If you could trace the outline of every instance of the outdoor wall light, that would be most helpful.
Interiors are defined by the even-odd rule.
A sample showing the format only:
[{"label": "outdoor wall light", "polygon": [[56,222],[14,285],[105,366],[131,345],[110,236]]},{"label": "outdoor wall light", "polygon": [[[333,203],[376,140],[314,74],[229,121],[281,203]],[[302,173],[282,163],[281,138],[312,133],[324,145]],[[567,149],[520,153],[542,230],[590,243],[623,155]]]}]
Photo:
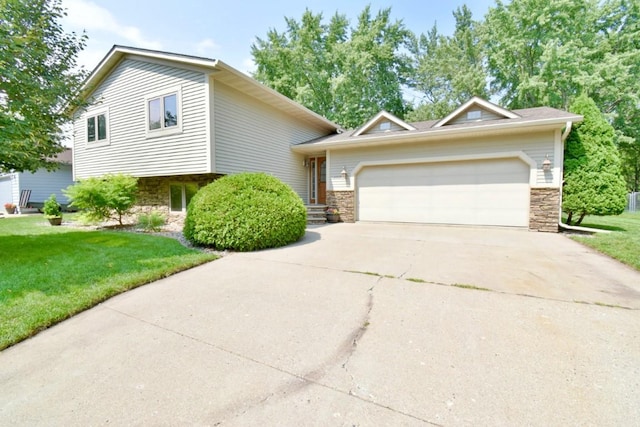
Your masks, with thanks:
[{"label": "outdoor wall light", "polygon": [[550,160],[548,154],[547,154],[545,159],[542,164],[542,167],[543,171],[547,172],[550,171],[552,165]]},{"label": "outdoor wall light", "polygon": [[346,168],[346,166],[344,166],[341,172],[341,174],[342,178],[346,180],[348,175]]}]

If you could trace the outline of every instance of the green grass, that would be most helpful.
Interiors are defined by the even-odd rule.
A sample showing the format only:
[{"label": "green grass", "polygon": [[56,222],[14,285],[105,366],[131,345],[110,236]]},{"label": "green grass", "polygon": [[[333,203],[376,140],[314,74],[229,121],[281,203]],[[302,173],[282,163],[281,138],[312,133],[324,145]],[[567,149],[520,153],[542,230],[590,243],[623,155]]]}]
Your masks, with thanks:
[{"label": "green grass", "polygon": [[465,289],[477,290],[484,291],[493,291],[490,289],[486,288],[468,284],[456,283],[452,284],[451,285],[451,286],[460,288]]},{"label": "green grass", "polygon": [[618,260],[640,271],[640,213],[625,213],[618,216],[608,216],[604,217],[588,216],[582,222],[581,226],[608,230],[612,233],[597,233],[591,236],[571,235],[572,239],[593,248]]},{"label": "green grass", "polygon": [[114,295],[214,259],[215,255],[186,248],[174,239],[150,235],[117,231],[87,231],[80,228],[50,226],[41,215],[22,218],[1,219],[0,227],[0,350],[5,348],[102,301]]}]

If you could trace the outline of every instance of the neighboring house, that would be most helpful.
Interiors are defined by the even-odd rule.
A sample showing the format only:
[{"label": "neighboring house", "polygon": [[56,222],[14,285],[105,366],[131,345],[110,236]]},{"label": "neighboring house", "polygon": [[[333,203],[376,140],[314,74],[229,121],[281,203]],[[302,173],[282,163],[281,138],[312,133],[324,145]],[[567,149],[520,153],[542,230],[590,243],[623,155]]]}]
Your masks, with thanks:
[{"label": "neighboring house", "polygon": [[359,129],[292,147],[293,152],[311,157],[312,183],[317,189],[317,200],[324,202],[326,185],[326,203],[339,207],[345,220],[508,226],[523,227],[540,231],[557,231],[561,207],[564,141],[574,123],[583,120],[581,116],[546,107],[510,111],[479,98],[473,98],[442,120],[409,124],[386,112],[380,113]]},{"label": "neighboring house", "polygon": [[45,169],[39,169],[35,173],[27,172],[17,172],[0,174],[0,202],[3,204],[7,202],[11,202],[19,206],[20,199],[22,191],[27,190],[31,191],[29,199],[28,206],[41,207],[51,194],[55,194],[58,202],[64,205],[68,203],[68,199],[62,192],[62,190],[73,184],[72,167],[72,149],[67,149],[56,156],[55,161],[59,163],[59,168],[54,171],[48,171]]},{"label": "neighboring house", "polygon": [[563,153],[563,142],[572,124],[582,117],[547,107],[510,111],[475,97],[442,120],[409,124],[384,111],[355,131],[346,130],[217,60],[118,46],[114,46],[86,81],[84,94],[91,106],[74,114],[74,179],[124,172],[139,177],[139,211],[160,210],[179,220],[196,190],[222,175],[247,171],[262,171],[274,175],[290,185],[306,203],[338,206],[345,221],[378,221],[511,226],[556,232],[560,211]]}]

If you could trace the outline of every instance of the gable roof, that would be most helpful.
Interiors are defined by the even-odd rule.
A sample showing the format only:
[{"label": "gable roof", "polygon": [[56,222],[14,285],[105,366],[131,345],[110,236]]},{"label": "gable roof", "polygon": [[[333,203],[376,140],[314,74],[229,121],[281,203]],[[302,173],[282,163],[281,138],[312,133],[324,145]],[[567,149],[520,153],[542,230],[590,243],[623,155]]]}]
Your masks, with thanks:
[{"label": "gable roof", "polygon": [[480,108],[495,114],[495,115],[503,118],[514,119],[520,117],[515,113],[478,97],[474,97],[459,107],[447,116],[433,125],[434,128],[442,127],[452,122],[456,118],[467,112]]},{"label": "gable roof", "polygon": [[384,121],[388,121],[396,124],[396,125],[409,131],[416,130],[416,128],[409,124],[392,114],[384,110],[380,112],[354,133],[353,136],[357,136],[366,133],[374,128],[374,126]]},{"label": "gable roof", "polygon": [[304,153],[309,152],[315,152],[327,149],[343,149],[419,142],[495,134],[511,132],[524,132],[528,131],[565,128],[568,124],[582,121],[582,116],[549,107],[538,107],[534,108],[521,109],[510,112],[515,117],[502,120],[470,121],[435,127],[444,120],[433,120],[410,123],[417,130],[410,132],[404,130],[355,135],[355,132],[345,132],[320,138],[293,146],[294,151]]},{"label": "gable roof", "polygon": [[329,120],[257,81],[220,60],[188,55],[118,45],[114,45],[104,58],[100,62],[85,81],[81,90],[81,96],[86,99],[90,96],[93,91],[125,58],[131,58],[143,61],[158,62],[177,67],[196,70],[204,73],[214,75],[217,80],[284,112],[298,120],[309,122],[329,131],[338,131],[342,128]]}]

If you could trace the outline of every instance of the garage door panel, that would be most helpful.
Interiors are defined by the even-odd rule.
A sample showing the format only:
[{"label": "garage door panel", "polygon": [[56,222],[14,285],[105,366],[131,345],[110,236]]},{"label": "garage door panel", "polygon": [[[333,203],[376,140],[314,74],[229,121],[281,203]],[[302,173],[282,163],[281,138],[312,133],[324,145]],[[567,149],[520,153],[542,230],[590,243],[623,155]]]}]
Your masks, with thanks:
[{"label": "garage door panel", "polygon": [[527,226],[529,206],[529,166],[517,159],[498,159],[486,161],[475,161],[365,167],[357,177],[358,187],[358,219],[376,221],[492,225]]}]

